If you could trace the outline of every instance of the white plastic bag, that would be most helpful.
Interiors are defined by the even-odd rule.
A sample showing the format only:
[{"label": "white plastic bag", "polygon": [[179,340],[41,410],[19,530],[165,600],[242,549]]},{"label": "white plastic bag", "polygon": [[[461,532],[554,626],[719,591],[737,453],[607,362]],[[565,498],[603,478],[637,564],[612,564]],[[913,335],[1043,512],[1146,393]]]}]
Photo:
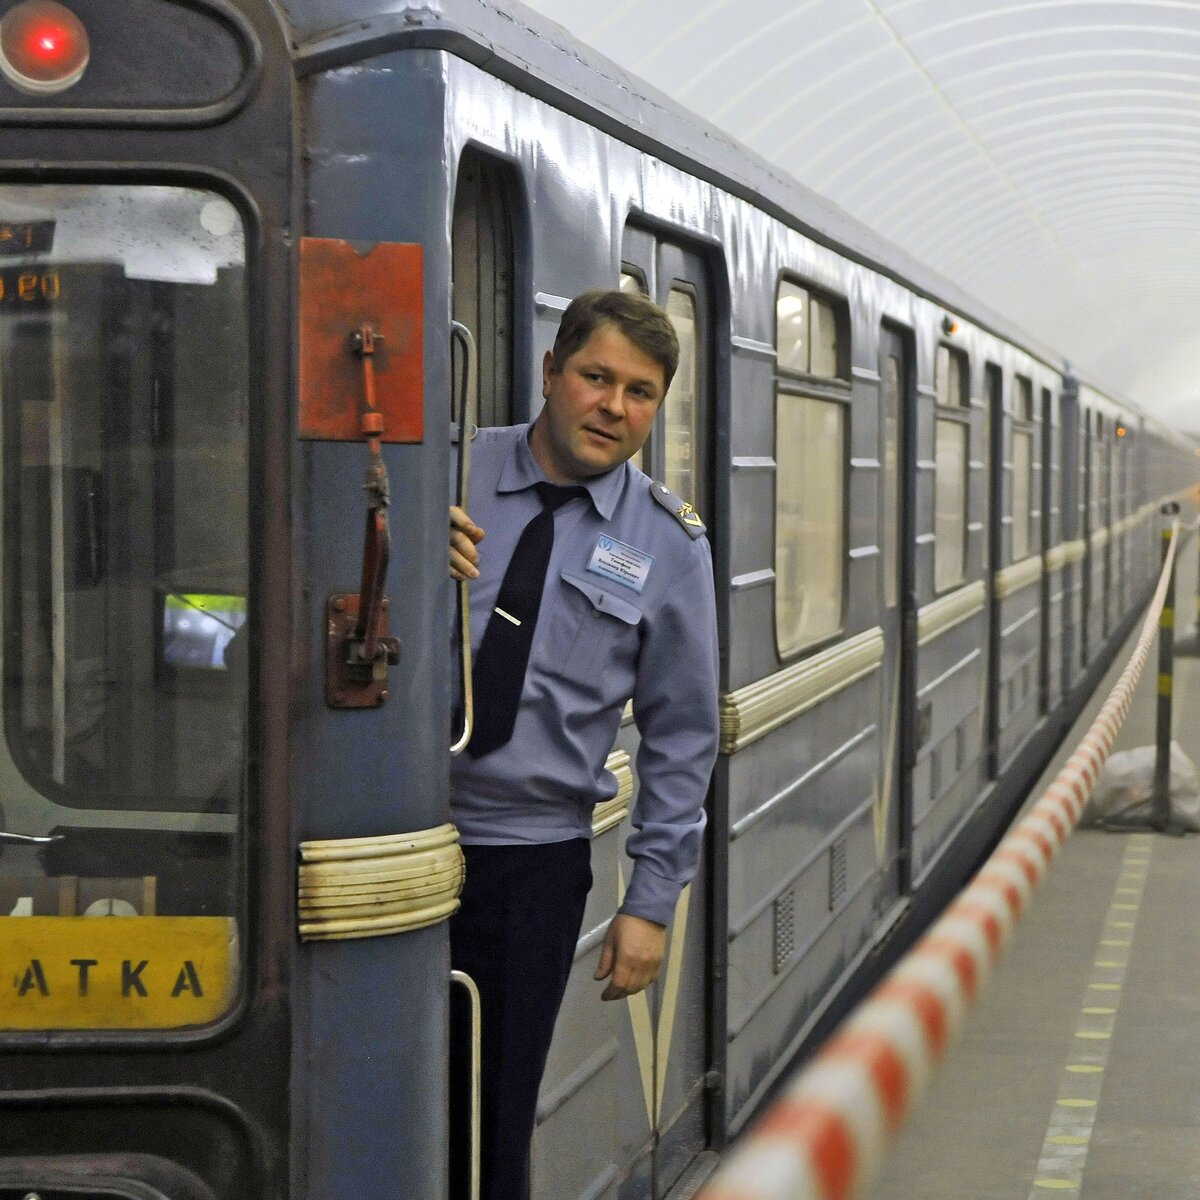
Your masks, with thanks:
[{"label": "white plastic bag", "polygon": [[[1134,819],[1145,820],[1150,816],[1156,753],[1155,746],[1142,746],[1130,750],[1113,753],[1106,762],[1081,818],[1082,825],[1116,825],[1125,820]],[[1200,773],[1177,741],[1172,741],[1170,748],[1169,806],[1171,823],[1191,831],[1200,831]]]}]

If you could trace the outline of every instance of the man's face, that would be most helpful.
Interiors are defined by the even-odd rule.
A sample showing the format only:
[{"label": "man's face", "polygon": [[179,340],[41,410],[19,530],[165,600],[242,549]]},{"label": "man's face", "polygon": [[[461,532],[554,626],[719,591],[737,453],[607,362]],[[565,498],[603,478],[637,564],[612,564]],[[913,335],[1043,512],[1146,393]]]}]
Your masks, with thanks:
[{"label": "man's face", "polygon": [[611,470],[638,452],[648,436],[665,393],[663,366],[628,339],[614,324],[606,323],[599,325],[582,347],[567,359],[561,371],[555,370],[551,353],[547,352],[543,364],[543,393],[547,401],[534,426],[530,442],[534,456],[552,483],[579,483]]}]

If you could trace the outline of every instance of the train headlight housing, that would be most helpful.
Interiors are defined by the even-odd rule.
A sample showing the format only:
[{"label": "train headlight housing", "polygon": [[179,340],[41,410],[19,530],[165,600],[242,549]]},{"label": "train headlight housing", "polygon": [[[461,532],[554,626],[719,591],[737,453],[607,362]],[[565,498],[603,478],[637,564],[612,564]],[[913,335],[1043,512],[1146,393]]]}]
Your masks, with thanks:
[{"label": "train headlight housing", "polygon": [[91,54],[87,30],[78,17],[68,8],[55,0],[21,0],[0,18],[0,72],[18,90],[31,94],[46,95],[63,91],[78,82],[86,69]]}]

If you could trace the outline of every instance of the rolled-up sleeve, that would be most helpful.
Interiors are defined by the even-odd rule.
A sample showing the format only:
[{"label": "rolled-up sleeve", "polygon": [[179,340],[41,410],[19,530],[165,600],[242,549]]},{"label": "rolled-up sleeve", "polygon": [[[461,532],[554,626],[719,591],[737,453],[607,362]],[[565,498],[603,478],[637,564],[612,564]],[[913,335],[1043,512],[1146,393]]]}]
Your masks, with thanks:
[{"label": "rolled-up sleeve", "polygon": [[634,717],[642,739],[637,757],[638,792],[632,819],[635,831],[625,846],[635,865],[620,911],[668,925],[680,893],[697,871],[706,820],[705,803],[719,738],[717,629],[711,558],[705,538],[689,543],[690,556],[661,605],[644,626],[633,697]]}]

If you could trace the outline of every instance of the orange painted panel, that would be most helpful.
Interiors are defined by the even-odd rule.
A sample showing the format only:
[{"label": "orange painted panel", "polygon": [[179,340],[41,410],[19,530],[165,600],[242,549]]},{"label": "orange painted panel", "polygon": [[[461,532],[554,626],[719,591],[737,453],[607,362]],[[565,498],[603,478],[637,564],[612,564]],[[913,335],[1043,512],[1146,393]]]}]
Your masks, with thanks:
[{"label": "orange painted panel", "polygon": [[361,414],[366,410],[362,358],[354,351],[353,334],[366,323],[383,339],[373,357],[377,408],[384,420],[383,442],[418,443],[424,439],[423,381],[423,247],[418,244],[380,243],[361,253],[352,243],[335,239],[303,238],[300,245],[299,432],[303,439],[362,441]]}]

